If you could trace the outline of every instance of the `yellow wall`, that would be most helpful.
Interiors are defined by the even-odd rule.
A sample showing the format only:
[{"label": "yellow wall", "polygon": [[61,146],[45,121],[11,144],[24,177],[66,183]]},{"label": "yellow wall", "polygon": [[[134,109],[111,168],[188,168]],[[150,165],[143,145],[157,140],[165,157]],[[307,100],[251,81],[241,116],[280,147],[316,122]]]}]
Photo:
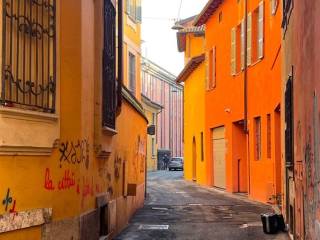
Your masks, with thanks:
[{"label": "yellow wall", "polygon": [[[206,69],[205,62],[203,62],[193,72],[184,83],[184,147],[185,151],[184,156],[184,164],[185,178],[188,180],[193,180],[193,138],[195,138],[196,144],[196,181],[201,184],[206,184],[206,170],[205,147],[203,143],[203,158],[202,159],[201,146],[201,132],[203,132],[203,142],[205,141],[205,133],[204,128],[205,120],[204,116],[205,106],[205,97],[206,75]],[[201,55],[204,51],[204,37],[196,37],[192,34],[187,35],[187,49],[185,53],[186,59]]]},{"label": "yellow wall", "polygon": [[[59,1],[57,20],[59,25],[58,54],[58,91],[59,100],[58,115],[60,139],[52,143],[52,153],[46,156],[4,155],[0,155],[0,194],[1,204],[9,188],[12,200],[16,202],[15,211],[19,214],[23,211],[27,211],[40,208],[52,208],[52,219],[47,226],[51,228],[50,239],[78,239],[79,229],[79,224],[72,225],[64,225],[60,220],[74,219],[79,223],[79,216],[96,209],[96,197],[102,194],[109,194],[109,200],[115,200],[117,205],[116,220],[116,232],[123,228],[136,209],[142,206],[144,198],[145,165],[147,138],[146,132],[147,121],[128,101],[124,100],[120,114],[117,119],[116,124],[117,134],[113,136],[95,125],[95,105],[102,104],[95,101],[95,81],[101,81],[101,75],[95,66],[99,64],[100,58],[95,57],[96,39],[101,37],[99,29],[95,27],[95,15],[97,8],[96,3],[101,5],[102,1],[79,0]],[[36,227],[0,234],[0,239],[13,240],[25,239],[30,240],[41,239],[42,225]],[[110,148],[109,156],[96,156],[99,148],[95,138],[95,131],[99,131],[103,136],[103,143]],[[137,197],[125,197],[127,189],[127,184],[137,184]],[[8,214],[9,209],[13,208],[13,201],[6,211],[4,205],[0,204],[0,214]],[[30,128],[38,124],[44,124],[38,119],[28,121]],[[132,36],[128,33],[128,37],[138,42],[139,36]],[[69,229],[65,232],[59,231],[63,226]],[[1,112],[0,119],[8,119]],[[27,120],[22,119],[16,120],[22,123]],[[47,136],[47,132],[43,130],[42,135]],[[137,97],[139,91],[141,87],[137,87]],[[140,66],[140,59],[136,62]],[[52,124],[48,121],[45,125]]]},{"label": "yellow wall", "polygon": [[[157,162],[158,164],[157,157],[158,146],[157,141],[157,132],[156,135],[148,135],[147,138],[147,170],[150,171],[156,171],[157,169]],[[148,120],[149,124],[149,126],[153,124],[153,114],[158,114],[159,110],[148,105],[144,103],[143,102],[143,106],[145,110],[145,114]],[[152,139],[154,139],[155,144],[154,155],[152,155]],[[156,125],[156,130],[157,128],[157,124],[155,121],[154,125]]]}]

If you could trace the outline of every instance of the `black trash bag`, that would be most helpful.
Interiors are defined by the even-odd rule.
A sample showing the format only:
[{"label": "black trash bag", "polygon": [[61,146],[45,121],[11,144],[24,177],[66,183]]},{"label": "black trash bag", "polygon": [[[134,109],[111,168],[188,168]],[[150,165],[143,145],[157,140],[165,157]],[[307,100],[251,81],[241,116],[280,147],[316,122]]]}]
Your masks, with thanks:
[{"label": "black trash bag", "polygon": [[279,230],[279,224],[278,215],[274,213],[267,213],[265,214],[261,214],[261,219],[263,226],[263,230],[265,234],[276,234]]},{"label": "black trash bag", "polygon": [[284,232],[286,232],[286,227],[283,215],[281,214],[279,214],[277,215],[278,219],[278,230]]}]

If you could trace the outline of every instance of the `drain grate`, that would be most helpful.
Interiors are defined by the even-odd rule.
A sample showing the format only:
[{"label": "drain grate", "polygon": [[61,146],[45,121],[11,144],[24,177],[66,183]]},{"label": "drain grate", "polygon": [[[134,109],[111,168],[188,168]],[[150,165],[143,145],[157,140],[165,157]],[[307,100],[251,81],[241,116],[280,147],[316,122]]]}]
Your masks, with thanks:
[{"label": "drain grate", "polygon": [[169,229],[169,225],[147,225],[144,224],[140,225],[138,229],[141,230],[167,230]]}]

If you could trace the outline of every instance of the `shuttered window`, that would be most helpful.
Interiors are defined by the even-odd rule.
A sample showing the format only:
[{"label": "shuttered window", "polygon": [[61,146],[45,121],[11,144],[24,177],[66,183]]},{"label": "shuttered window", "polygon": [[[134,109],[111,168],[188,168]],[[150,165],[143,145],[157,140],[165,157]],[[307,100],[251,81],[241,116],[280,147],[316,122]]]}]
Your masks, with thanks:
[{"label": "shuttered window", "polygon": [[270,158],[271,158],[271,116],[269,113],[267,116],[267,157]]},{"label": "shuttered window", "polygon": [[245,54],[245,27],[244,18],[241,22],[241,70],[244,70]]},{"label": "shuttered window", "polygon": [[231,29],[231,75],[235,75],[236,73],[236,29],[235,27]]},{"label": "shuttered window", "polygon": [[260,117],[256,117],[254,120],[255,125],[254,129],[255,137],[255,143],[254,141],[255,149],[255,159],[257,160],[261,160],[261,119]]},{"label": "shuttered window", "polygon": [[136,0],[136,21],[140,23],[142,22],[142,13],[141,0]]},{"label": "shuttered window", "polygon": [[136,87],[136,58],[134,54],[130,53],[129,54],[129,88],[134,95],[135,95]]},{"label": "shuttered window", "polygon": [[263,58],[264,54],[264,3],[262,0],[259,5],[259,10],[258,27],[258,55],[259,59]]},{"label": "shuttered window", "polygon": [[270,3],[271,15],[275,15],[278,7],[278,0],[270,0]]},{"label": "shuttered window", "polygon": [[142,19],[142,15],[141,0],[126,0],[126,12],[130,17],[133,21],[141,23]]},{"label": "shuttered window", "polygon": [[252,50],[251,52],[252,46],[252,15],[250,12],[247,17],[247,66],[250,66],[252,61]]},{"label": "shuttered window", "polygon": [[214,46],[211,50],[209,56],[209,64],[210,68],[209,73],[209,81],[208,88],[211,89],[215,88],[216,86],[216,47]]},{"label": "shuttered window", "polygon": [[252,12],[251,19],[251,36],[252,34],[251,41],[252,39],[251,46],[251,63],[253,62],[254,63],[260,60],[264,57],[264,2],[262,1],[256,9]]}]

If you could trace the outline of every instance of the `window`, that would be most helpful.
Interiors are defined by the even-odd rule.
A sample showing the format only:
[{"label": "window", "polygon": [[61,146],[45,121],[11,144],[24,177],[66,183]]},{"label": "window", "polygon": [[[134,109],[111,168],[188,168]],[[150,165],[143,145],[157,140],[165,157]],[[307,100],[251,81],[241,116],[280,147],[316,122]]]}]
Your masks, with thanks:
[{"label": "window", "polygon": [[282,28],[284,28],[286,32],[287,26],[289,23],[290,18],[293,7],[293,0],[283,0],[283,13]]},{"label": "window", "polygon": [[264,54],[264,2],[259,3],[259,7],[255,9],[252,13],[248,15],[249,17],[248,23],[249,22],[247,31],[250,33],[250,38],[248,38],[248,41],[251,41],[248,45],[251,52],[247,55],[251,57],[248,62],[252,62],[254,63],[263,58]]},{"label": "window", "polygon": [[129,89],[135,96],[136,86],[136,59],[135,55],[129,52]]},{"label": "window", "polygon": [[116,109],[116,103],[117,99],[116,92],[116,34],[115,30],[116,26],[116,11],[111,1],[109,0],[104,0],[104,35],[103,58],[103,81],[102,85],[103,91],[102,97],[103,101],[103,127],[115,129]]},{"label": "window", "polygon": [[269,113],[267,116],[267,158],[271,158],[271,116]]},{"label": "window", "polygon": [[257,160],[261,160],[261,119],[262,118],[258,117],[254,119],[254,137],[255,143],[254,141],[255,149],[255,159]]},{"label": "window", "polygon": [[244,55],[245,57],[244,50],[244,45],[245,47],[244,40],[244,33],[245,27],[244,20],[242,20],[240,24],[232,29],[231,32],[231,75],[235,75],[239,72],[244,69]]},{"label": "window", "polygon": [[3,66],[1,86],[1,96],[0,103],[5,106],[25,108],[31,110],[53,113],[55,112],[56,88],[56,0],[49,0],[44,3],[38,3],[37,1],[3,0],[3,16],[2,26],[3,30],[2,45],[2,58]]},{"label": "window", "polygon": [[208,89],[212,89],[216,87],[216,47],[214,46],[211,50],[209,54],[209,76]]},{"label": "window", "polygon": [[275,15],[278,7],[278,0],[270,0],[270,5],[271,15]]},{"label": "window", "polygon": [[155,125],[156,125],[156,113],[152,113],[152,124]]},{"label": "window", "polygon": [[222,20],[222,12],[219,12],[219,21],[221,24]]},{"label": "window", "polygon": [[156,153],[156,149],[155,138],[152,138],[152,157],[155,157]]},{"label": "window", "polygon": [[136,22],[137,22],[141,23],[142,17],[141,4],[141,0],[126,0],[126,12],[130,18],[132,20]]}]

